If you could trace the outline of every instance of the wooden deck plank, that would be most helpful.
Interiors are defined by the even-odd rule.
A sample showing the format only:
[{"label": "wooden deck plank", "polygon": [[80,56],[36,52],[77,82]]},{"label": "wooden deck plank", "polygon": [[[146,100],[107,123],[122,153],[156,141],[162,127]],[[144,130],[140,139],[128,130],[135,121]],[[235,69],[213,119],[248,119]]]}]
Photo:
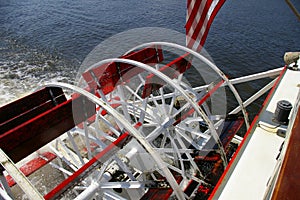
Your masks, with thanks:
[{"label": "wooden deck plank", "polygon": [[300,109],[299,107],[297,114],[291,133],[290,139],[287,148],[285,156],[283,160],[282,168],[281,168],[276,186],[273,193],[272,200],[291,199],[298,199],[300,196],[300,189],[299,191],[300,185],[300,168],[298,163],[300,159],[300,153],[299,155],[300,149]]}]

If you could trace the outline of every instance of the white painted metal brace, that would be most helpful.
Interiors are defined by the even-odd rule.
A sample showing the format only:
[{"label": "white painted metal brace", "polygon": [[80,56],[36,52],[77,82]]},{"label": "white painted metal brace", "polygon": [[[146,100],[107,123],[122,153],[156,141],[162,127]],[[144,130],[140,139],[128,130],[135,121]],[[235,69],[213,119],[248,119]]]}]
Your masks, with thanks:
[{"label": "white painted metal brace", "polygon": [[8,173],[15,181],[18,184],[28,197],[30,199],[36,200],[40,200],[44,199],[43,197],[36,189],[27,178],[16,166],[13,162],[5,153],[1,148],[0,151],[0,162]]}]

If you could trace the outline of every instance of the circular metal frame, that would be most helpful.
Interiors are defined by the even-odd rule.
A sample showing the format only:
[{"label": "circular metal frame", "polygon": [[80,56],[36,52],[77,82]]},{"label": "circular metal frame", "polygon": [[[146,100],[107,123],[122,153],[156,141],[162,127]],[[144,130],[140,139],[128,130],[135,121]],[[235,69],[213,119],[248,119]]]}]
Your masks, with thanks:
[{"label": "circular metal frame", "polygon": [[90,67],[88,68],[90,69],[103,65],[107,63],[112,63],[112,62],[129,64],[132,65],[139,67],[148,71],[152,73],[170,85],[181,93],[186,101],[192,106],[195,110],[203,119],[208,126],[211,132],[211,134],[219,148],[222,160],[225,167],[227,166],[227,163],[226,154],[215,127],[214,126],[212,122],[199,105],[189,96],[185,90],[174,82],[168,76],[146,64],[136,61],[128,59],[116,58],[112,58],[110,59],[106,59],[96,63]]},{"label": "circular metal frame", "polygon": [[[108,104],[93,94],[79,87],[65,83],[60,83],[56,82],[58,83],[45,83],[44,86],[47,87],[58,87],[71,90],[86,97],[94,103],[98,105],[104,109],[113,116],[115,117],[115,120],[122,124],[127,129],[129,133],[139,141],[152,157],[158,166],[160,170],[162,170],[166,178],[170,185],[173,189],[175,194],[178,199],[185,199],[184,194],[184,193],[180,188],[174,177],[164,162],[158,154],[152,147],[149,143],[128,121],[124,119],[122,115],[116,111]],[[110,62],[112,61],[111,59]]]},{"label": "circular metal frame", "polygon": [[126,55],[133,51],[137,49],[142,48],[149,46],[157,45],[166,46],[182,50],[187,52],[191,54],[207,64],[209,66],[225,81],[234,95],[241,108],[245,121],[245,122],[247,129],[251,126],[250,125],[247,112],[243,104],[243,102],[237,91],[233,85],[223,72],[213,63],[209,60],[197,52],[191,49],[184,46],[179,45],[174,43],[164,42],[152,42],[148,43],[145,43],[137,46],[131,49],[124,54],[125,55]]}]

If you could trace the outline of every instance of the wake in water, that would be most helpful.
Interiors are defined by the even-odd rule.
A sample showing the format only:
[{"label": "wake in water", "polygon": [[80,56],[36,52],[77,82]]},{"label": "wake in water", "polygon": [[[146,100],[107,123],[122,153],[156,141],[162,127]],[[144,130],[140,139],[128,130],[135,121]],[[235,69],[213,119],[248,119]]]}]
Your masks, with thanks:
[{"label": "wake in water", "polygon": [[18,45],[15,41],[9,40],[2,40],[0,44],[0,92],[0,105],[3,105],[25,95],[35,89],[44,82],[53,81],[59,81],[71,83],[74,81],[76,73],[75,68],[77,64],[68,61],[64,59],[56,53],[52,53],[42,52],[39,50],[20,45]]}]

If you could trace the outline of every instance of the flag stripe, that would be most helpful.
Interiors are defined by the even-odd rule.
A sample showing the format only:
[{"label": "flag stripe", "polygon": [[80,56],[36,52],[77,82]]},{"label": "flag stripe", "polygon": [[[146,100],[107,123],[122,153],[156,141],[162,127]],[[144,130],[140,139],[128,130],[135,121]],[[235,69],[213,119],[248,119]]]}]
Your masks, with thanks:
[{"label": "flag stripe", "polygon": [[189,30],[190,30],[191,27],[193,23],[197,13],[198,13],[200,5],[202,1],[203,0],[199,0],[194,3],[196,4],[192,4],[189,6],[192,6],[192,9],[188,9],[189,12],[190,10],[190,13],[188,17],[188,19],[186,23],[186,29]]},{"label": "flag stripe", "polygon": [[209,30],[214,19],[218,12],[222,6],[224,4],[225,0],[222,0],[218,2],[216,6],[212,12],[212,13],[209,20],[206,28],[204,33],[203,34],[200,44],[200,46],[198,46],[197,51],[199,51],[202,47],[204,44],[208,34]]},{"label": "flag stripe", "polygon": [[202,35],[200,31],[202,31],[204,26],[206,26],[208,19],[209,16],[207,14],[212,3],[212,0],[207,0],[203,11],[200,19],[196,25],[191,36],[189,35],[191,38],[190,42],[188,44],[189,47],[193,46],[194,41],[197,40],[198,37],[201,42]]},{"label": "flag stripe", "polygon": [[[187,8],[190,8],[192,0],[187,0]],[[191,9],[187,9],[188,15],[189,16],[191,12]],[[195,1],[192,2],[195,3]]]},{"label": "flag stripe", "polygon": [[185,25],[186,31],[186,39],[187,47],[191,48],[195,50],[200,50],[201,48],[204,44],[208,34],[209,28],[210,28],[214,18],[223,4],[224,4],[225,0],[187,0],[187,12],[186,27]]},{"label": "flag stripe", "polygon": [[[201,18],[201,14],[205,6],[206,1],[204,0],[193,0],[189,7],[188,8],[187,22],[186,26],[187,44],[192,40],[192,36],[195,29],[198,23]],[[187,46],[190,47],[191,49],[191,46]]]},{"label": "flag stripe", "polygon": [[203,11],[205,7],[206,3],[205,1],[202,1],[200,6],[198,10],[196,9],[197,14],[196,15],[194,18],[192,17],[189,18],[193,19],[192,26],[188,31],[188,34],[191,36],[192,35],[194,30],[197,25],[203,14]]}]

